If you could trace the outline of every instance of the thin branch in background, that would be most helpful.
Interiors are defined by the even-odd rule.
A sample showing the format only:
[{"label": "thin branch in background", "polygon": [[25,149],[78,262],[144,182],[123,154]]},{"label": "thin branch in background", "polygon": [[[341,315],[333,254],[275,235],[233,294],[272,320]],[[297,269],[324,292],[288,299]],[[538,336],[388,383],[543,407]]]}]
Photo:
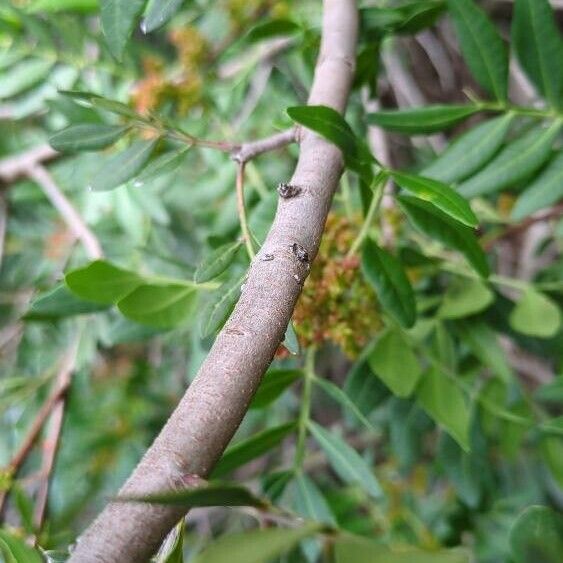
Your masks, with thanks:
[{"label": "thin branch in background", "polygon": [[414,41],[416,41],[425,52],[429,61],[436,71],[442,89],[446,92],[450,92],[454,90],[455,86],[455,73],[450,59],[446,50],[440,41],[438,40],[433,32],[429,30],[424,30],[414,36]]},{"label": "thin branch in background", "polygon": [[248,225],[244,199],[244,173],[245,163],[241,162],[237,164],[236,181],[236,191],[237,207],[239,218],[242,234],[250,261],[254,258],[255,254]]},{"label": "thin branch in background", "polygon": [[[399,107],[417,107],[427,105],[426,100],[418,85],[403,63],[398,47],[400,45],[397,40],[386,44],[382,51],[381,57],[383,65],[385,68],[387,78],[395,94]],[[412,138],[413,144],[418,146],[428,143],[434,151],[438,153],[442,151],[446,145],[446,141],[444,136],[440,134],[435,134],[423,138],[417,137]]]},{"label": "thin branch in background", "polygon": [[[64,403],[64,396],[70,387],[72,375],[74,369],[78,347],[78,337],[76,337],[66,352],[62,359],[58,376],[55,384],[55,388],[42,405],[30,427],[27,434],[22,443],[4,470],[14,478],[31,451],[41,431],[50,415],[61,407],[58,406]],[[7,491],[0,493],[0,515],[2,512],[3,506],[7,495]]]},{"label": "thin branch in background", "polygon": [[268,83],[272,71],[273,65],[269,60],[259,65],[250,83],[247,94],[240,110],[233,120],[233,126],[236,131],[239,127],[247,121],[256,107],[263,95]]},{"label": "thin branch in background", "polygon": [[52,204],[57,210],[71,231],[80,239],[89,258],[94,260],[102,257],[103,255],[99,241],[70,202],[58,187],[49,173],[42,165],[34,165],[28,171],[28,176],[38,184]]},{"label": "thin branch in background", "polygon": [[15,156],[8,157],[0,160],[0,181],[10,184],[21,177],[27,176],[30,169],[40,164],[55,158],[59,153],[46,143],[32,148]]}]

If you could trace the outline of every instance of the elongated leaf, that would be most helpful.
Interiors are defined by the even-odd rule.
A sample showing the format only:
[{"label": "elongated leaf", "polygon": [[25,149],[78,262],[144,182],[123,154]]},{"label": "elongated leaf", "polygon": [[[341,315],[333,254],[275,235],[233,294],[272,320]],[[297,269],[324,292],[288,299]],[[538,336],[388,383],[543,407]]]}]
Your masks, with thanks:
[{"label": "elongated leaf", "polygon": [[65,11],[84,12],[84,13],[96,11],[99,6],[98,0],[37,0],[27,8],[30,13],[44,12],[51,13],[55,13]]},{"label": "elongated leaf", "polygon": [[491,328],[484,322],[480,320],[468,320],[462,322],[456,323],[455,327],[463,343],[467,345],[475,356],[485,365],[489,367],[493,373],[502,379],[503,381],[508,382],[512,379],[512,372],[507,360],[504,352],[498,342],[497,336]]},{"label": "elongated leaf", "polygon": [[139,187],[148,182],[163,175],[171,173],[179,167],[182,163],[186,154],[190,147],[182,147],[180,148],[163,154],[149,163],[135,180],[134,187]]},{"label": "elongated leaf", "polygon": [[510,532],[510,545],[513,558],[516,563],[529,563],[534,560],[543,563],[559,563],[563,550],[563,517],[549,507],[536,505],[528,507],[517,519]]},{"label": "elongated leaf", "polygon": [[51,320],[96,312],[107,309],[109,305],[95,303],[78,298],[66,285],[60,284],[50,291],[41,295],[33,301],[30,308],[24,318],[28,320]]},{"label": "elongated leaf", "polygon": [[469,433],[470,413],[463,394],[460,390],[447,376],[436,369],[432,368],[424,374],[417,390],[418,402],[427,413],[433,419],[448,432],[465,451],[469,451]]},{"label": "elongated leaf", "polygon": [[465,549],[444,549],[428,551],[412,548],[394,551],[386,546],[363,537],[349,535],[340,537],[335,544],[335,563],[350,563],[355,562],[360,563],[470,563],[470,555]]},{"label": "elongated leaf", "polygon": [[299,473],[295,479],[295,493],[294,504],[297,513],[310,520],[333,526],[336,522],[328,504],[315,482],[304,474]]},{"label": "elongated leaf", "polygon": [[478,243],[472,230],[465,226],[458,223],[430,204],[412,197],[400,196],[398,199],[402,209],[404,210],[415,227],[424,234],[439,241],[443,244],[462,253],[479,274],[484,277],[489,275],[489,267],[485,255]]},{"label": "elongated leaf", "polygon": [[65,283],[74,294],[81,298],[95,303],[108,304],[114,304],[127,295],[143,283],[143,279],[136,273],[119,268],[106,261],[100,260],[93,262],[87,266],[67,273],[65,277]]},{"label": "elongated leaf", "polygon": [[73,125],[56,133],[49,138],[49,142],[53,148],[61,152],[96,151],[104,148],[114,143],[129,130],[129,126],[120,126],[100,124],[81,124]]},{"label": "elongated leaf", "polygon": [[228,318],[240,296],[241,288],[244,279],[244,275],[240,278],[224,283],[218,290],[213,292],[207,304],[202,313],[201,336],[204,337],[212,335],[220,330]]},{"label": "elongated leaf", "polygon": [[43,559],[39,552],[29,546],[21,539],[16,537],[4,530],[0,530],[0,555],[2,555],[6,563],[42,563]]},{"label": "elongated leaf", "polygon": [[144,284],[139,286],[117,303],[118,308],[124,316],[133,321],[158,328],[173,328],[185,322],[189,317],[193,315],[196,303],[197,292],[195,287],[177,284],[162,285]]},{"label": "elongated leaf", "polygon": [[374,287],[383,306],[401,325],[407,328],[413,326],[416,319],[416,305],[413,290],[400,262],[394,257],[378,247],[368,239],[364,244],[362,255],[362,268],[365,276],[369,283]]},{"label": "elongated leaf", "polygon": [[184,1],[185,0],[150,0],[148,4],[144,19],[141,28],[144,33],[148,33],[162,26],[179,10]]},{"label": "elongated leaf", "polygon": [[512,28],[512,41],[517,56],[523,69],[544,96],[548,103],[557,108],[561,108],[563,103],[563,69],[561,65],[563,58],[563,42],[551,7],[548,0],[515,0]]},{"label": "elongated leaf", "polygon": [[447,185],[432,179],[405,173],[394,172],[390,175],[400,187],[414,194],[419,198],[429,202],[451,217],[471,227],[474,227],[479,223],[467,201],[461,196]]},{"label": "elongated leaf", "polygon": [[167,536],[155,558],[155,563],[183,563],[184,559],[183,554],[185,523],[183,518]]},{"label": "elongated leaf", "polygon": [[480,111],[477,105],[433,105],[424,107],[396,110],[380,111],[366,115],[369,124],[377,125],[387,130],[408,134],[428,134],[444,130],[455,125],[470,116]]},{"label": "elongated leaf", "polygon": [[563,198],[563,152],[559,152],[551,161],[544,171],[537,178],[519,197],[512,211],[512,217],[516,220],[524,219],[528,215],[540,209],[549,207]]},{"label": "elongated leaf", "polygon": [[273,402],[290,386],[304,374],[299,370],[286,370],[282,369],[274,370],[270,369],[265,375],[251,403],[249,408],[254,409],[263,408],[269,405]]},{"label": "elongated leaf", "polygon": [[438,317],[445,319],[453,319],[466,317],[482,311],[488,307],[494,300],[494,294],[481,280],[463,279],[449,286],[445,294],[437,313]]},{"label": "elongated leaf", "polygon": [[300,346],[298,338],[292,321],[290,320],[287,327],[282,344],[292,355],[297,355],[300,351]]},{"label": "elongated leaf", "polygon": [[419,361],[408,340],[399,329],[388,329],[378,339],[368,359],[371,370],[377,375],[394,394],[400,397],[408,397],[414,391],[422,373]]},{"label": "elongated leaf", "polygon": [[242,533],[224,535],[212,543],[193,559],[193,563],[269,563],[295,547],[302,540],[313,535],[320,530],[321,525],[315,523],[306,525],[300,528],[271,528]]},{"label": "elongated leaf", "polygon": [[333,469],[340,477],[346,483],[359,485],[366,493],[373,497],[377,498],[381,497],[382,493],[381,488],[373,473],[371,468],[358,453],[335,434],[324,429],[310,420],[309,427],[311,433],[319,445],[325,453]]},{"label": "elongated leaf", "polygon": [[220,477],[229,473],[233,470],[266,453],[279,444],[290,434],[295,430],[296,424],[291,422],[266,430],[236,444],[228,448],[216,466],[212,474],[214,478]]},{"label": "elongated leaf", "polygon": [[104,166],[94,178],[90,185],[90,189],[94,191],[105,191],[113,189],[123,184],[138,175],[148,161],[155,147],[158,140],[152,140],[150,141],[136,141],[127,149],[117,154],[104,164]]},{"label": "elongated leaf", "polygon": [[377,432],[375,428],[358,408],[352,400],[346,393],[333,383],[325,379],[318,377],[314,379],[316,385],[317,385],[331,397],[341,405],[369,430],[373,432]]},{"label": "elongated leaf", "polygon": [[115,499],[116,502],[137,502],[181,506],[187,508],[218,506],[249,506],[262,507],[264,502],[251,493],[248,489],[235,484],[211,481],[204,485],[170,491],[166,491],[139,496],[135,495],[120,496]]},{"label": "elongated leaf", "polygon": [[246,37],[247,40],[252,43],[273,37],[284,35],[290,35],[298,32],[300,29],[299,25],[293,21],[288,19],[274,19],[257,25],[250,29]]},{"label": "elongated leaf", "polygon": [[506,47],[498,32],[483,10],[477,6],[473,0],[448,0],[448,6],[454,20],[464,58],[477,81],[491,94],[500,101],[505,101],[507,97],[508,71],[508,56]]},{"label": "elongated leaf", "polygon": [[520,333],[541,338],[549,338],[555,335],[561,327],[561,314],[559,308],[556,303],[543,294],[535,290],[530,288],[522,295],[510,315],[509,320],[511,327]]},{"label": "elongated leaf", "polygon": [[203,261],[197,268],[193,279],[198,283],[203,283],[213,279],[225,271],[233,261],[242,244],[239,240],[235,242],[223,245],[218,248],[207,257]]},{"label": "elongated leaf", "polygon": [[27,90],[35,85],[45,78],[49,73],[54,63],[44,59],[29,58],[17,63],[8,70],[3,72],[0,76],[0,99],[10,98]]},{"label": "elongated leaf", "polygon": [[101,18],[102,28],[111,52],[117,60],[121,60],[126,44],[130,37],[138,17],[145,4],[146,0],[101,0]]},{"label": "elongated leaf", "polygon": [[448,183],[463,180],[478,170],[490,160],[500,148],[506,136],[514,117],[510,112],[497,118],[484,122],[458,138],[433,162],[421,171],[421,175]]},{"label": "elongated leaf", "polygon": [[287,108],[287,114],[296,122],[314,131],[336,145],[342,152],[347,166],[365,178],[369,184],[371,178],[371,165],[375,161],[369,150],[356,136],[347,122],[336,110],[325,106],[298,106]]},{"label": "elongated leaf", "polygon": [[551,154],[552,145],[561,128],[561,122],[557,121],[547,128],[536,128],[510,144],[480,172],[459,186],[459,191],[466,197],[473,197],[499,191],[514,184],[540,168],[548,159]]}]

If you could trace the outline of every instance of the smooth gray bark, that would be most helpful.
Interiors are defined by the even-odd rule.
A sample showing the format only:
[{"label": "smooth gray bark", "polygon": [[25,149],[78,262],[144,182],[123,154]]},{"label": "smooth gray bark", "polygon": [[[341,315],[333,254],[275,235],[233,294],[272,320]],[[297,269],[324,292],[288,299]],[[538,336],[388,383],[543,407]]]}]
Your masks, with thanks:
[{"label": "smooth gray bark", "polygon": [[[280,199],[275,219],[266,241],[250,267],[238,304],[214,344],[199,372],[176,409],[121,491],[122,495],[136,495],[184,487],[190,475],[207,476],[224,451],[245,414],[249,403],[281,342],[309,269],[309,263],[298,258],[292,247],[296,243],[305,249],[311,261],[317,253],[327,214],[342,171],[342,156],[337,147],[305,129],[301,136],[300,157],[290,183],[301,187],[301,192],[294,198]],[[71,563],[137,563],[148,560],[183,513],[180,508],[130,503],[110,503],[79,540],[70,559]],[[346,105],[353,78],[357,35],[357,8],[354,0],[325,0],[321,47],[309,100],[310,105],[328,105],[342,113]],[[273,255],[274,260],[262,260],[265,254]]]}]

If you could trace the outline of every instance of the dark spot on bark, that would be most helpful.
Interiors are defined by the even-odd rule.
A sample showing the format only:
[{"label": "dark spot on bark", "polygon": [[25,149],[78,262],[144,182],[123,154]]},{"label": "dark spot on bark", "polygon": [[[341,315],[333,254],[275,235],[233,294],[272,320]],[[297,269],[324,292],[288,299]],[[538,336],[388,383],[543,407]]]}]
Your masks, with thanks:
[{"label": "dark spot on bark", "polygon": [[274,255],[272,254],[265,254],[259,259],[262,261],[270,261],[274,260]]},{"label": "dark spot on bark", "polygon": [[307,251],[304,247],[297,243],[292,243],[294,244],[290,247],[293,253],[301,263],[308,263],[309,261],[309,256]]},{"label": "dark spot on bark", "polygon": [[299,186],[286,183],[282,183],[278,184],[277,191],[281,198],[287,199],[295,197],[302,191]]}]

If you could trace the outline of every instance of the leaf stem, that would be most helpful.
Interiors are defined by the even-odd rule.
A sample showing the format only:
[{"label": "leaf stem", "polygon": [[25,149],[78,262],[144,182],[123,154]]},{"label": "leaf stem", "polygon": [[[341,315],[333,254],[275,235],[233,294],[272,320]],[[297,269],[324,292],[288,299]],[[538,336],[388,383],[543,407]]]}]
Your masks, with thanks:
[{"label": "leaf stem", "polygon": [[245,164],[241,162],[237,164],[236,183],[237,206],[240,224],[243,238],[249,258],[252,261],[255,255],[247,220],[244,199],[244,174]]},{"label": "leaf stem", "polygon": [[360,231],[351,246],[347,254],[347,258],[356,254],[367,236],[375,215],[379,208],[383,196],[384,186],[388,176],[387,170],[381,170],[374,180],[373,188],[374,192],[370,205]]},{"label": "leaf stem", "polygon": [[304,461],[306,450],[306,443],[308,423],[310,418],[311,401],[313,384],[315,376],[314,372],[315,348],[311,346],[307,351],[305,360],[303,386],[301,408],[298,423],[298,433],[294,464],[295,471],[301,470]]}]

